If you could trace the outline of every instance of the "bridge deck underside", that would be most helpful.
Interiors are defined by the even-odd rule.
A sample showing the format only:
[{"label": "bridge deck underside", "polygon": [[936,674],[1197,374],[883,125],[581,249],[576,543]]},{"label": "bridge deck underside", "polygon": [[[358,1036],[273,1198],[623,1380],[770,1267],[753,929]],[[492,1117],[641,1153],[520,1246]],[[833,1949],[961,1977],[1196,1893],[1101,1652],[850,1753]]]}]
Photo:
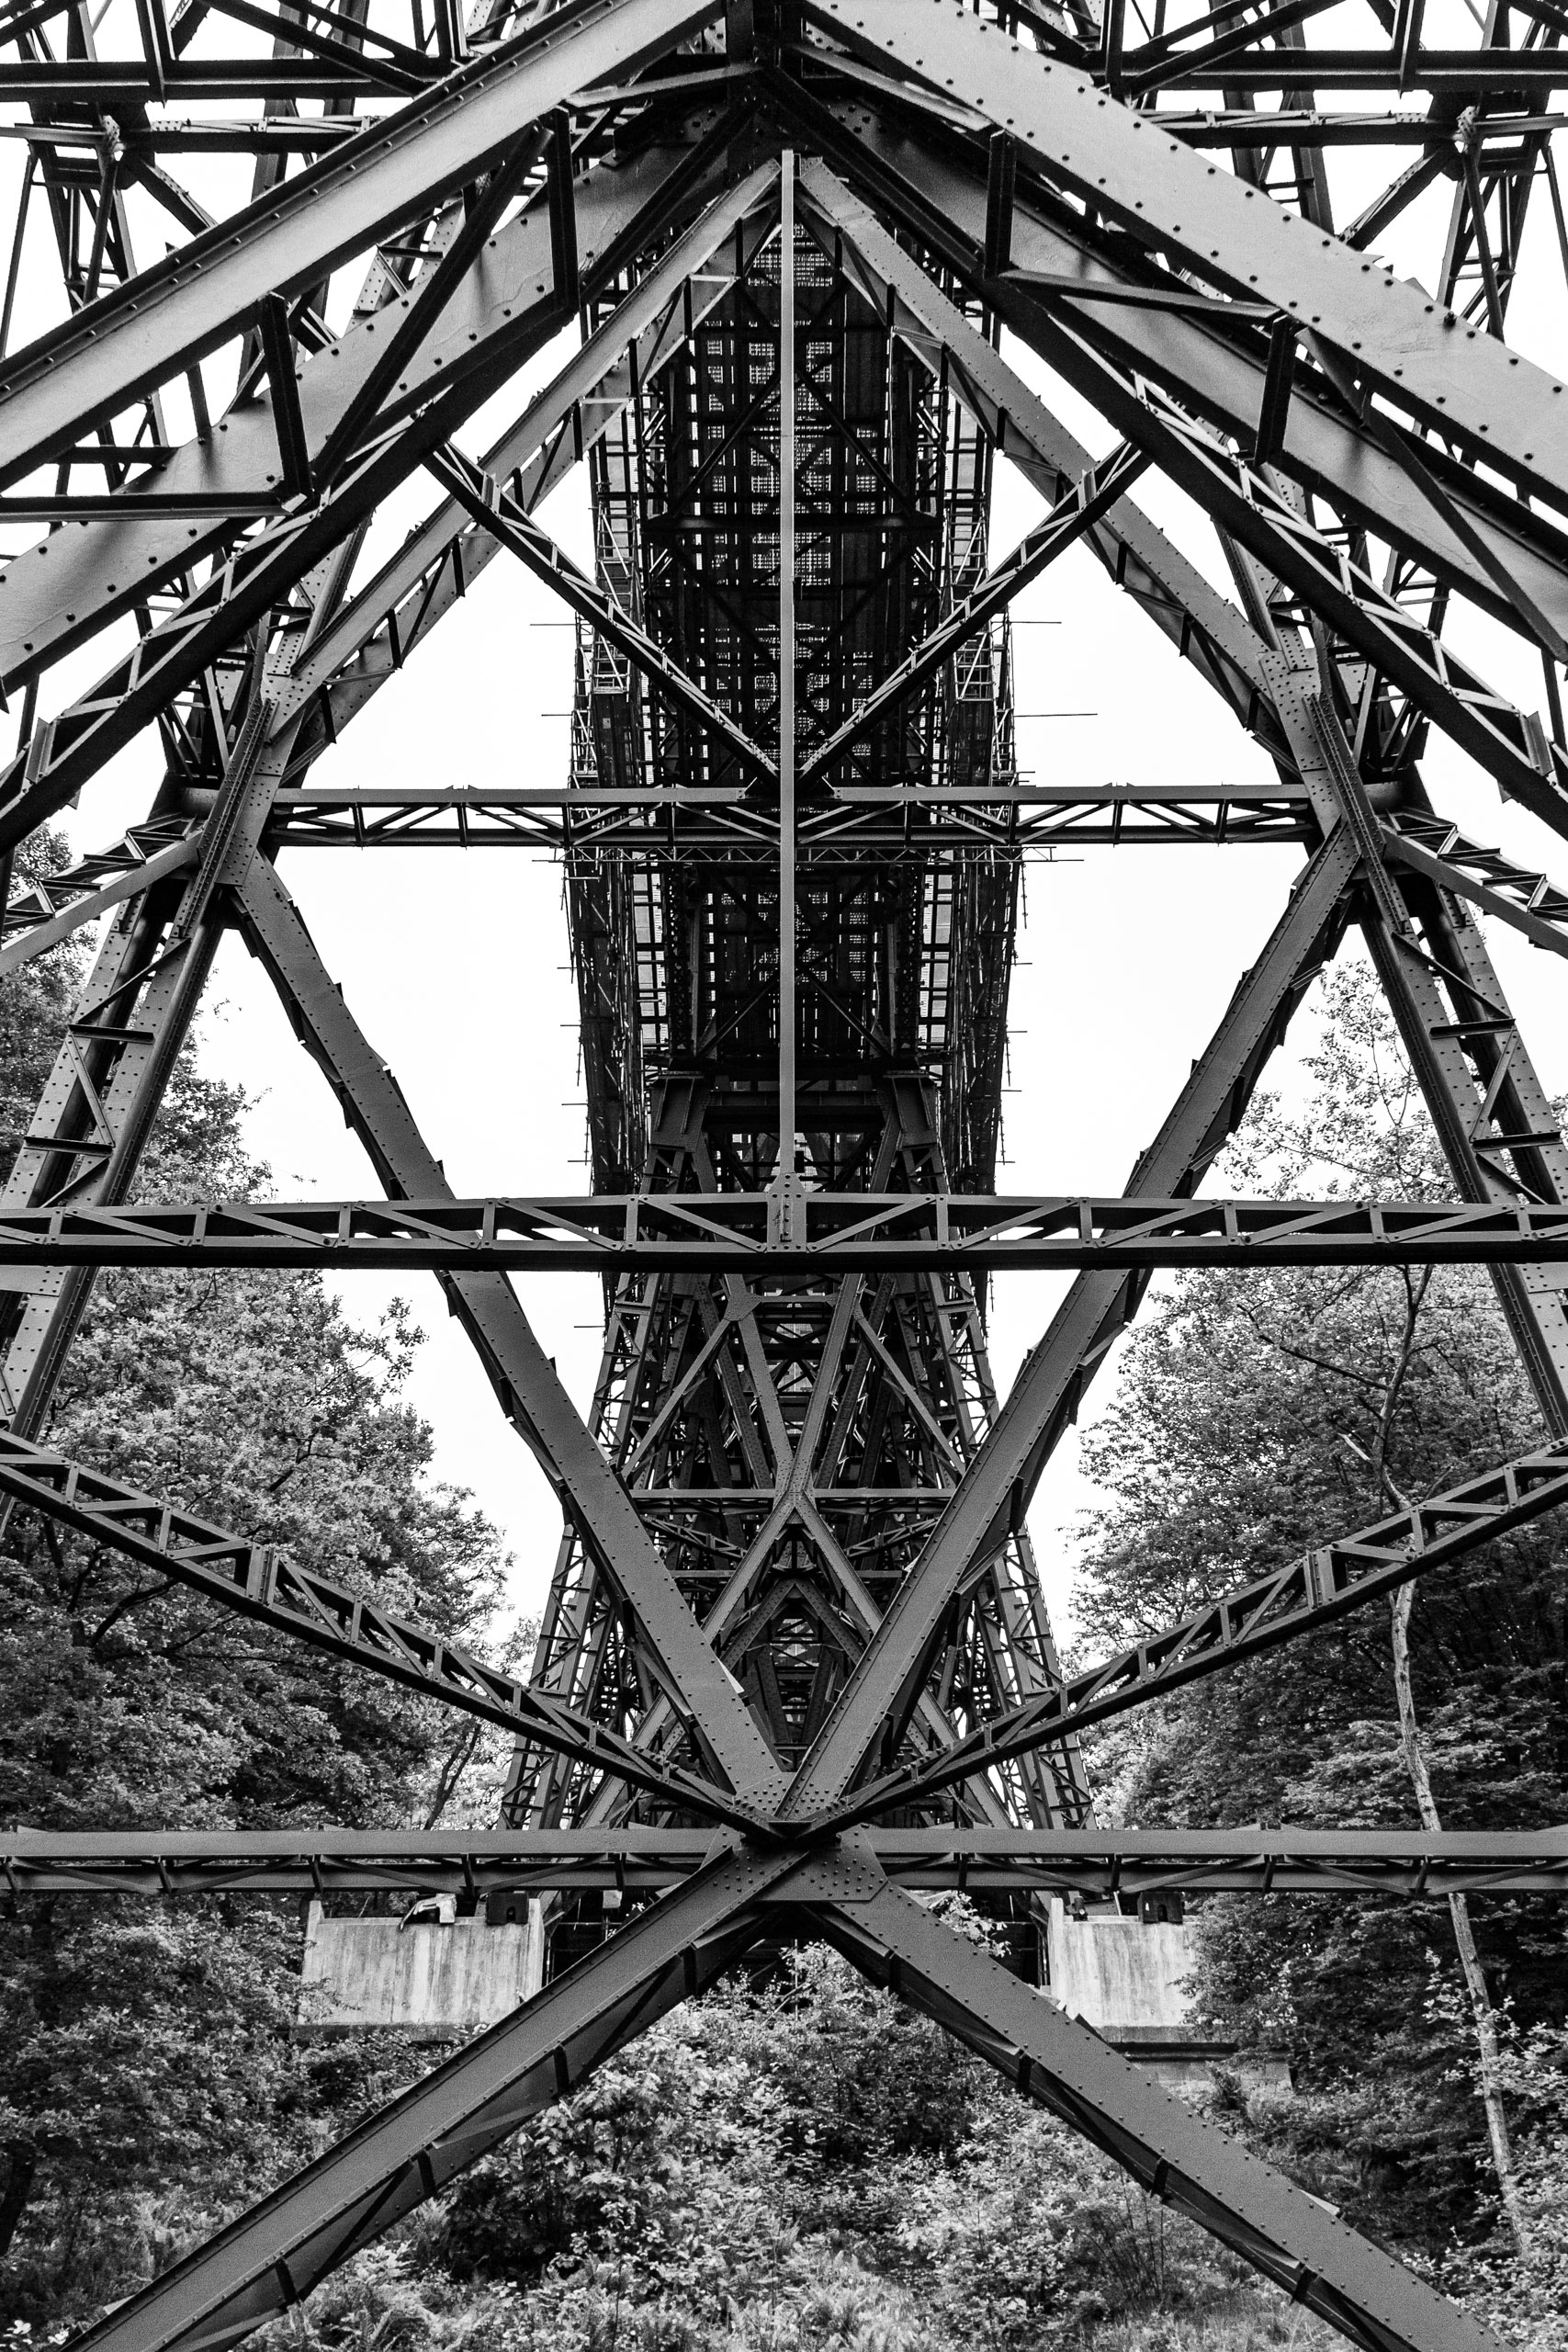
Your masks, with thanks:
[{"label": "bridge deck underside", "polygon": [[[962,1276],[757,1286],[651,1277],[614,1290],[593,1419],[595,1430],[786,1765],[800,1760],[996,1411],[980,1301]],[[931,681],[852,743],[842,766],[804,784],[797,811],[797,1175],[807,1186],[991,1189],[995,1176],[1020,869],[1006,815],[983,820],[964,848],[913,811],[897,843],[864,842],[836,783],[895,784],[919,793],[1015,782],[1010,634],[1003,619],[980,629]],[[728,846],[597,847],[592,819],[568,820],[569,899],[595,1182],[602,1189],[765,1187],[779,1168],[779,899],[776,785],[758,831]],[[838,250],[795,228],[796,753],[803,765],[987,573],[991,445],[938,365],[923,365],[850,280]],[[599,580],[751,741],[776,755],[778,732],[782,234],[773,234],[592,453],[592,510]],[[750,780],[730,744],[653,693],[606,638],[582,627],[578,646],[572,783],[744,787]],[[1008,1543],[956,1619],[916,1736],[977,1723],[1050,1679],[1055,1658],[1026,1537]],[[570,1535],[563,1544],[537,1662],[551,1687],[625,1730],[649,1736],[650,1696],[613,1595]],[[594,1804],[581,1776],[525,1750],[508,1800],[513,1820],[560,1821]],[[1088,1801],[1073,1759],[1013,1773],[1011,1808],[1038,1823],[1083,1819]],[[967,1800],[978,1820],[1004,1815],[990,1789]]]}]

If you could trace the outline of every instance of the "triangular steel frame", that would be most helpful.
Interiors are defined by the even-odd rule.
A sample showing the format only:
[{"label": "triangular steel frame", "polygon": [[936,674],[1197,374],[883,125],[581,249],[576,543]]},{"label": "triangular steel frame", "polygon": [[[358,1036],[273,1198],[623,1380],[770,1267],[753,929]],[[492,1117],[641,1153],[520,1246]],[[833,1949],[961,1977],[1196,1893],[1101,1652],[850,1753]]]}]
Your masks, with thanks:
[{"label": "triangular steel frame", "polygon": [[[1568,834],[1568,444],[1555,380],[1505,343],[1532,187],[1545,175],[1562,229],[1546,102],[1564,69],[1552,11],[1493,6],[1477,44],[1437,50],[1407,0],[1356,51],[1311,47],[1296,0],[1135,33],[1115,0],[486,0],[473,15],[290,9],[269,59],[227,55],[221,16],[141,0],[125,53],[100,55],[81,0],[0,20],[0,98],[24,105],[70,315],[0,363],[0,516],[51,527],[0,573],[0,686],[23,697],[17,754],[0,782],[0,859],[62,809],[144,726],[161,727],[169,772],[146,824],[5,910],[0,976],[103,918],[91,975],[0,1207],[6,1279],[0,1492],[289,1634],[513,1730],[518,1747],[500,1837],[522,1876],[564,1903],[604,1876],[655,1898],[521,2008],[79,2339],[120,2352],[234,2344],[761,1939],[823,1936],[1370,2352],[1480,2345],[1484,2332],[911,1898],[988,1868],[1004,1910],[1100,1845],[1077,1729],[1314,1627],[1568,1499],[1568,1154],[1482,937],[1480,912],[1568,954],[1568,898],[1437,814],[1416,763],[1435,726],[1554,831]],[[1156,1265],[1242,1252],[1485,1257],[1546,1429],[1532,1453],[1318,1550],[1085,1674],[1062,1676],[1024,1527],[1033,1489]],[[49,1450],[49,1401],[101,1261],[309,1262],[324,1249],[434,1268],[502,1406],[560,1497],[566,1527],[532,1674],[512,1678],[270,1553]],[[327,974],[276,862],[292,845],[524,842],[566,852],[597,1202],[457,1203],[390,1071]],[[991,1203],[1019,861],[1070,838],[1299,842],[1303,874],[1118,1203]],[[1080,540],[1266,752],[1275,781],[1254,792],[1032,786],[1012,764],[1008,601]],[[1303,995],[1352,925],[1364,935],[1438,1132],[1457,1199],[1406,1215],[1195,1200]],[[225,929],[258,955],[393,1203],[138,1209],[136,1167]],[[572,775],[558,786],[333,785],[332,745],[499,553],[524,560],[580,617]],[[606,1272],[606,1350],[586,1419],[543,1354],[507,1273],[570,1246]],[[1318,105],[1317,87],[1422,93],[1421,159],[1336,235],[1330,158],[1389,130]],[[251,200],[212,223],[171,172],[175,107],[219,91],[254,106]],[[1053,1238],[1078,1275],[1005,1401],[986,1360],[984,1283]],[[1542,660],[1545,718],[1493,691],[1441,637],[1455,595],[1498,619]],[[1128,494],[1151,465],[1184,487],[1219,529],[1234,600],[1179,552]],[[1402,282],[1370,247],[1446,169],[1454,189],[1435,290]],[[1291,1866],[1419,1888],[1486,1861],[1406,1836]],[[28,1836],[6,1849],[14,1883],[170,1883],[168,1869]],[[1002,323],[1110,422],[1117,446],[1097,461],[1001,356]],[[572,320],[581,345],[480,459],[456,436]],[[986,548],[990,467],[1000,455],[1044,497],[1047,519],[999,566]],[[537,509],[576,464],[590,467],[597,539],[592,576],[553,545]],[[137,636],[91,692],[39,718],[51,669],[129,615]],[[377,509],[423,469],[442,502],[371,574],[360,551]],[[333,1864],[389,1886],[475,1865],[440,1845],[369,1856]],[[127,188],[148,189],[186,242],[138,270]],[[1498,1842],[1496,1868],[1562,1886],[1561,1838]],[[188,1870],[265,1885],[273,1848],[234,1838]],[[118,125],[96,179],[73,162],[83,92]],[[332,274],[361,255],[368,275],[345,327],[325,316]],[[207,383],[220,353],[238,355],[238,396],[214,428]],[[823,579],[840,595],[839,648],[807,625]],[[835,571],[874,513],[883,568]],[[709,533],[700,564],[668,524],[683,498]],[[815,530],[798,590],[774,551]]]}]

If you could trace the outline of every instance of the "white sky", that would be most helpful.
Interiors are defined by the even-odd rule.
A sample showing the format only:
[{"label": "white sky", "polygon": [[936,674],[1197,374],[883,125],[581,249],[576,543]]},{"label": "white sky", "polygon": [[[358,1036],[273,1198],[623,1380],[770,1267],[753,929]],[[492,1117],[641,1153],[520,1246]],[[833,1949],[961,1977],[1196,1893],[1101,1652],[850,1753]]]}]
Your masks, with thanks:
[{"label": "white sky", "polygon": [[[582,1098],[559,871],[550,861],[513,849],[287,852],[281,868],[352,1008],[391,1066],[459,1193],[562,1191],[585,1183]],[[1014,984],[1003,1190],[1117,1191],[1280,912],[1302,857],[1298,849],[1094,849],[1027,872],[1027,910]],[[1161,785],[1268,777],[1267,763],[1192,673],[1083,550],[1073,550],[1022,599],[1016,641],[1020,710],[1089,709],[1093,719],[1021,721],[1020,763],[1051,777]],[[555,780],[565,776],[572,639],[546,589],[501,557],[400,676],[380,693],[313,772],[321,782]],[[294,1043],[264,976],[232,938],[220,953],[200,1044],[204,1067],[253,1091],[248,1138],[284,1196],[374,1193],[375,1182],[321,1078]],[[430,1276],[346,1283],[350,1308],[370,1317],[395,1291],[410,1298],[426,1332],[412,1393],[435,1430],[439,1475],[467,1487],[502,1527],[514,1558],[513,1605],[536,1610],[555,1553],[559,1521],[547,1488],[501,1414]],[[1438,808],[1517,858],[1568,876],[1568,850],[1436,737],[1424,770]],[[1568,1088],[1562,1026],[1568,972],[1496,926],[1488,936],[1549,1091]],[[598,1283],[554,1275],[521,1283],[523,1300],[580,1406],[587,1407],[599,1354]],[[1533,358],[1562,365],[1564,312],[1542,189],[1510,319],[1511,341]],[[149,734],[92,785],[66,828],[77,848],[101,846],[145,812],[160,763]],[[1047,1471],[1032,1519],[1052,1611],[1067,1621],[1073,1521],[1089,1497],[1070,1441]],[[1004,1387],[1046,1323],[1063,1283],[1017,1276],[998,1286],[992,1321],[995,1370]],[[1537,657],[1501,628],[1460,610],[1449,634],[1495,684],[1534,710],[1543,700]],[[1416,206],[1386,254],[1402,274],[1432,278],[1448,198],[1443,186]],[[1212,533],[1179,496],[1146,476],[1135,497],[1224,586]],[[999,468],[992,555],[1003,553],[1041,510],[1006,467]],[[581,561],[588,559],[586,492],[580,479],[558,492],[542,518]],[[1336,167],[1339,215],[1346,219],[1413,151],[1386,151],[1371,166]],[[1098,452],[1111,437],[1014,345],[1008,355]],[[90,683],[107,660],[104,640],[52,674],[51,707]],[[377,546],[394,544],[427,500],[413,492],[378,526]],[[1279,1057],[1272,1081],[1287,1085],[1300,1043]],[[560,345],[528,372],[542,382],[562,356]],[[1102,1409],[1112,1383],[1102,1374],[1089,1410]],[[464,437],[481,447],[496,407]]]}]

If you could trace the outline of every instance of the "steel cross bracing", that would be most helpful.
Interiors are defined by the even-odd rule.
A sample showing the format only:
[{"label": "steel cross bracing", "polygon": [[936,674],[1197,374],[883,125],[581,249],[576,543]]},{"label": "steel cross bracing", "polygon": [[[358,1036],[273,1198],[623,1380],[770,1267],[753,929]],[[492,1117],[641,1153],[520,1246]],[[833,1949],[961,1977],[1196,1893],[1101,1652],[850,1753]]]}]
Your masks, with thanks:
[{"label": "steel cross bracing", "polygon": [[[98,923],[89,978],[0,1204],[3,1495],[260,1622],[515,1733],[504,1822],[485,1838],[14,1836],[0,1849],[13,1891],[524,1886],[548,1898],[555,1972],[541,1995],[89,2332],[116,2348],[232,2344],[758,1939],[821,1934],[1363,2346],[1460,2346],[1481,2331],[912,1903],[908,1889],[964,1886],[990,1906],[1025,1971],[1033,1908],[1054,1889],[1562,1890],[1562,1837],[1108,1832],[1094,1823],[1077,1727],[1293,1638],[1554,1509],[1568,1496],[1568,1155],[1483,940],[1481,918],[1568,953],[1568,896],[1434,808],[1418,764],[1435,728],[1555,832],[1568,835],[1568,392],[1507,339],[1532,268],[1568,266],[1555,159],[1562,16],[1543,0],[1459,10],[1180,2],[1147,23],[1122,0],[10,0],[0,11],[0,95],[17,171],[0,331],[0,683],[18,724],[0,787],[0,861],[156,724],[166,773],[144,824],[6,898],[0,975]],[[512,1677],[254,1544],[50,1450],[50,1398],[98,1263],[429,1265],[561,1501],[564,1531],[532,1673]],[[1070,1679],[1057,1662],[1025,1526],[1029,1498],[1156,1265],[1486,1260],[1548,1428],[1540,1448],[1298,1559]],[[389,1071],[322,966],[278,867],[295,847],[545,846],[565,861],[594,1183],[590,1199],[455,1201]],[[1273,931],[1117,1200],[993,1197],[1020,869],[1060,843],[1295,842],[1304,865]],[[238,924],[368,1151],[387,1203],[139,1204],[137,1163],[224,928]],[[1450,1165],[1452,1201],[1237,1204],[1198,1197],[1297,1005],[1352,926],[1368,940]],[[1262,784],[1019,775],[1009,601],[1081,542],[1267,756]],[[345,776],[334,743],[498,557],[525,562],[578,616],[571,765],[560,779]],[[605,1276],[605,1349],[587,1418],[565,1396],[506,1272],[568,1263]],[[1077,1278],[1008,1397],[992,1383],[982,1303],[992,1272],[1032,1262]],[[1499,693],[1444,636],[1460,605],[1486,613],[1541,667],[1540,695]],[[1155,528],[1129,492],[1151,468],[1182,486],[1221,533],[1206,571]],[[1007,358],[1003,324],[1105,418],[1103,447],[1085,447]],[[1045,519],[998,561],[987,532],[998,456],[1040,494]],[[592,573],[554,543],[544,503],[582,464],[593,500]],[[468,428],[573,321],[575,348],[480,450]],[[1442,225],[1417,284],[1378,254],[1440,187]],[[423,481],[424,516],[393,554],[366,553],[378,511]],[[583,1905],[609,1883],[630,1894],[629,1925],[604,1942]],[[1383,192],[1336,209],[1344,156],[1371,159]],[[792,941],[798,986],[785,1023],[777,973]],[[780,1120],[784,1030],[795,1115]]]}]

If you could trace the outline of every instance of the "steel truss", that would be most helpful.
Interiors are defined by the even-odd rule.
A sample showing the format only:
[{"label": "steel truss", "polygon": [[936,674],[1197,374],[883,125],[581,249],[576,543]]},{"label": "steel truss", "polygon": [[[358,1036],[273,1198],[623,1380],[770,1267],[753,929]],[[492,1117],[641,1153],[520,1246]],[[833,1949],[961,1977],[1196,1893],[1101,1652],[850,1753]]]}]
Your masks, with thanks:
[{"label": "steel truss", "polygon": [[[654,1894],[684,1883],[706,1860],[713,1840],[704,1829],[626,1827],[593,1831],[175,1833],[11,1833],[0,1840],[0,1867],[11,1894],[164,1896],[245,1892],[295,1894]],[[919,1890],[965,1892],[978,1897],[1030,1892],[1093,1899],[1170,1893],[1380,1893],[1439,1898],[1451,1892],[1517,1894],[1568,1893],[1568,1830],[1429,1834],[1359,1831],[1212,1831],[1021,1830],[1011,1825],[1000,1830],[928,1828],[876,1831],[868,1844],[893,1883]]]},{"label": "steel truss", "polygon": [[[1478,915],[1568,953],[1568,896],[1434,810],[1417,764],[1433,727],[1568,836],[1568,445],[1562,385],[1506,341],[1525,237],[1568,249],[1551,143],[1562,22],[1544,0],[1492,6],[1477,40],[1435,46],[1416,6],[1368,8],[1359,44],[1322,46],[1301,0],[1129,13],[1115,0],[479,0],[187,2],[33,0],[0,7],[0,93],[22,161],[0,338],[0,682],[20,721],[0,788],[0,861],[156,723],[167,769],[146,823],[4,906],[0,978],[96,922],[89,980],[0,1204],[0,1493],[229,1608],[513,1733],[504,1821],[487,1835],[11,1836],[0,1855],[15,1894],[525,1887],[550,1902],[556,1972],[537,1996],[87,2333],[106,2352],[233,2344],[761,1939],[813,1933],[925,2010],[1369,2352],[1480,2344],[1483,2331],[933,1918],[909,1890],[968,1888],[1021,1932],[1044,1895],[1192,1890],[1562,1893],[1565,1835],[1110,1832],[1095,1825],[1077,1729],[1314,1628],[1568,1500],[1568,1154],[1484,947]],[[564,1530],[532,1672],[513,1677],[263,1548],[50,1451],[49,1401],[101,1263],[429,1266],[560,1499]],[[1538,1450],[1342,1538],[1070,1679],[1057,1660],[1024,1523],[1033,1488],[1156,1266],[1485,1261],[1548,1428]],[[594,1183],[588,1199],[460,1201],[311,942],[277,866],[297,847],[545,846],[565,863]],[[1008,984],[1022,863],[1065,843],[1298,842],[1306,862],[1271,935],[1116,1200],[995,1197]],[[1447,1203],[1239,1203],[1196,1197],[1304,994],[1351,926],[1367,938],[1452,1170]],[[141,1153],[224,929],[238,926],[371,1156],[384,1203],[147,1204],[134,1199]],[[1271,780],[1247,789],[1019,775],[1008,602],[1080,542],[1268,756]],[[571,769],[558,784],[338,781],[335,741],[499,556],[544,577],[578,617]],[[507,1272],[571,1266],[604,1276],[605,1347],[586,1418],[543,1355]],[[987,1359],[986,1281],[1028,1264],[1072,1269],[1069,1294],[1005,1400]],[[1543,662],[1544,718],[1495,691],[1443,638],[1456,597],[1499,621]],[[1129,494],[1149,467],[1181,484],[1218,527],[1232,597],[1155,528]],[[1108,420],[1110,455],[1086,449],[1002,356],[1003,323]],[[1450,205],[1429,290],[1396,277],[1376,243],[1439,182]],[[467,425],[571,321],[579,347],[477,456]],[[987,538],[998,455],[1041,493],[1045,520],[998,562]],[[592,489],[594,566],[570,563],[539,511],[576,465]],[[1335,157],[1387,147],[1386,190],[1337,234]],[[370,565],[365,535],[389,496],[423,480],[434,503],[397,552]],[[627,1925],[573,1965],[578,1899],[613,1883],[632,1896]],[[98,684],[63,696],[55,672],[104,636]],[[44,276],[63,290],[42,334],[14,332]]]}]

